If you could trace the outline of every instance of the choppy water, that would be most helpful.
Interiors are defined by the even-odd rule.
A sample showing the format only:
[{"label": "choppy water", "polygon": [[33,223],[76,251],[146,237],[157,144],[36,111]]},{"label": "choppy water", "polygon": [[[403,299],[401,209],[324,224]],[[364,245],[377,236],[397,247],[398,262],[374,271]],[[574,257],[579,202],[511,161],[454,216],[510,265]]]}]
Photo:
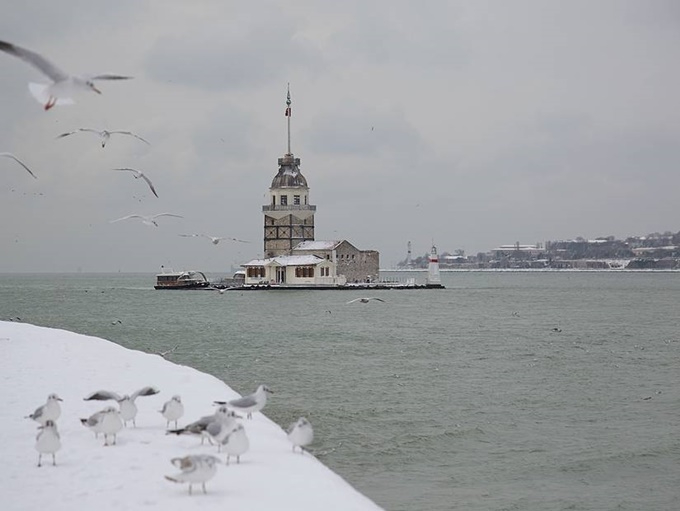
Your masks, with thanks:
[{"label": "choppy water", "polygon": [[276,392],[265,413],[283,426],[304,414],[316,425],[315,449],[322,461],[383,507],[390,510],[680,510],[680,273],[443,273],[445,290],[378,291],[371,294],[384,298],[387,303],[345,304],[363,292],[303,291],[269,292],[154,291],[152,275],[0,275],[0,320],[18,316],[24,321],[103,337],[135,349],[158,351],[181,345],[171,359],[215,375],[243,394],[265,381]]}]

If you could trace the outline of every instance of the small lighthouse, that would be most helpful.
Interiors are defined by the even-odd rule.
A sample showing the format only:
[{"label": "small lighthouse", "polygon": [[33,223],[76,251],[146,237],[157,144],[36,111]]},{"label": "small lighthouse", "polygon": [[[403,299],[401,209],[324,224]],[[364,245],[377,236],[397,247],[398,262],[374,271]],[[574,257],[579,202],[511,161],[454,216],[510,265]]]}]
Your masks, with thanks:
[{"label": "small lighthouse", "polygon": [[443,287],[441,283],[439,264],[438,256],[436,246],[433,245],[429,257],[428,273],[426,283],[426,287],[433,288],[439,288]]}]

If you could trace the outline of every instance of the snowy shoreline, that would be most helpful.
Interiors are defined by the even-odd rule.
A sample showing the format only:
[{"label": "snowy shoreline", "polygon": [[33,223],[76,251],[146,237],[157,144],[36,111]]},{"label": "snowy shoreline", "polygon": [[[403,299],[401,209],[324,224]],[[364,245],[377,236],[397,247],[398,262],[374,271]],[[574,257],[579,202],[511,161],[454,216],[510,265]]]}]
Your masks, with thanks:
[{"label": "snowy shoreline", "polygon": [[[158,411],[173,394],[181,394],[185,409],[180,426],[214,412],[213,399],[234,399],[239,395],[217,378],[186,366],[175,365],[159,356],[128,349],[103,339],[60,330],[12,322],[0,322],[0,344],[4,355],[0,361],[4,405],[0,411],[4,432],[4,456],[11,462],[0,465],[0,480],[9,510],[32,510],[47,506],[52,510],[95,508],[99,511],[142,508],[185,511],[189,508],[244,510],[294,509],[298,511],[313,510],[380,510],[378,506],[308,453],[292,453],[292,446],[283,430],[261,413],[255,413],[252,420],[241,419],[250,439],[250,450],[242,456],[240,464],[220,465],[216,476],[207,483],[207,495],[199,491],[189,497],[186,485],[170,483],[163,476],[178,472],[169,459],[190,454],[211,454],[226,459],[214,446],[204,445],[194,436],[165,435],[165,420]],[[104,447],[102,438],[97,438],[79,422],[110,403],[84,401],[82,397],[95,390],[104,389],[128,393],[148,384],[160,389],[160,394],[138,398],[137,428],[123,428],[115,446]],[[54,392],[63,398],[61,416],[57,422],[63,446],[56,456],[57,466],[43,460],[43,467],[37,468],[37,452],[34,447],[38,424],[25,417],[45,402],[47,395]]]}]

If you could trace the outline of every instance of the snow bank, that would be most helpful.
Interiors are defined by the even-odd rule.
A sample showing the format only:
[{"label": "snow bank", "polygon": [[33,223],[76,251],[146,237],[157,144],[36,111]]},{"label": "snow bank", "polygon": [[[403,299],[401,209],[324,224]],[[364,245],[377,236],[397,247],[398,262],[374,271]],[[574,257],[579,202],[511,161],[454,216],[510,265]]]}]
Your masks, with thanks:
[{"label": "snow bank", "polygon": [[[240,464],[220,465],[216,476],[207,483],[207,495],[195,486],[193,496],[189,496],[187,486],[168,482],[163,476],[178,472],[169,459],[190,454],[217,454],[217,448],[209,445],[201,446],[198,437],[165,435],[165,420],[157,410],[174,394],[181,395],[186,410],[180,426],[214,412],[213,399],[233,399],[239,395],[216,378],[185,366],[176,365],[158,356],[130,350],[103,339],[20,323],[0,322],[0,350],[2,449],[3,461],[0,465],[0,486],[3,496],[3,510],[33,510],[47,507],[52,511],[82,509],[102,511],[126,509],[201,510],[342,510],[371,511],[381,509],[309,454],[294,453],[284,431],[261,413],[256,413],[252,420],[242,420],[250,439],[250,450],[242,456]],[[104,447],[101,435],[98,439],[78,421],[114,402],[83,401],[83,397],[93,390],[105,389],[125,394],[151,384],[161,390],[160,394],[138,398],[137,428],[123,428],[115,446]],[[57,454],[57,466],[52,466],[50,456],[43,457],[43,466],[38,469],[35,442],[37,423],[24,417],[46,401],[47,395],[54,392],[63,398],[62,413],[57,422],[63,446]]]}]

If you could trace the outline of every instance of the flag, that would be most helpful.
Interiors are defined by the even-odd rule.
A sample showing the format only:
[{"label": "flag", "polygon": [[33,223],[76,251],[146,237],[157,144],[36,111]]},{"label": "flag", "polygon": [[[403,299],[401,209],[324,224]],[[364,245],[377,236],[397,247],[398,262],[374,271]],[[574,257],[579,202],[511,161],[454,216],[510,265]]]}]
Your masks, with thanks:
[{"label": "flag", "polygon": [[287,107],[285,112],[285,116],[288,117],[292,116],[291,115],[291,107]]}]

